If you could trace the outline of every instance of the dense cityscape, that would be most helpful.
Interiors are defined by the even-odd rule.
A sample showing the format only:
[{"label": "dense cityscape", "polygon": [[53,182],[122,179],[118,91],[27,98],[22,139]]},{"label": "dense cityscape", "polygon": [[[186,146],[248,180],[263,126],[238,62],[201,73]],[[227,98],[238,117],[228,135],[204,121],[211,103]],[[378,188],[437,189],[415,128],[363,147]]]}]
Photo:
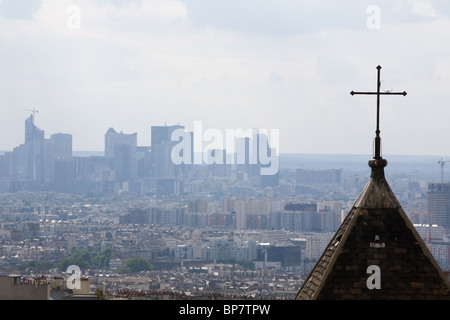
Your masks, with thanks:
[{"label": "dense cityscape", "polygon": [[[355,166],[350,158],[340,161],[323,161],[280,154],[280,169],[274,175],[261,175],[261,162],[250,163],[252,137],[241,138],[246,161],[242,163],[174,164],[170,154],[178,141],[171,141],[172,133],[183,126],[151,126],[151,146],[137,146],[137,133],[127,134],[111,128],[106,130],[104,152],[81,153],[72,151],[72,135],[55,133],[46,140],[44,131],[36,127],[32,113],[25,123],[25,142],[11,151],[1,152],[0,159],[0,269],[3,278],[14,278],[14,283],[45,284],[42,296],[34,292],[34,298],[51,299],[101,298],[110,299],[221,299],[234,298],[257,299],[292,299],[336,231],[368,180],[367,159]],[[440,176],[437,162],[394,164],[389,179],[406,212],[443,270],[450,268],[449,208],[440,202],[449,197],[450,184],[435,181],[432,177]],[[80,288],[72,288],[67,280],[74,274],[69,269],[74,266],[79,267]],[[8,297],[7,289],[2,289],[2,297]]]}]

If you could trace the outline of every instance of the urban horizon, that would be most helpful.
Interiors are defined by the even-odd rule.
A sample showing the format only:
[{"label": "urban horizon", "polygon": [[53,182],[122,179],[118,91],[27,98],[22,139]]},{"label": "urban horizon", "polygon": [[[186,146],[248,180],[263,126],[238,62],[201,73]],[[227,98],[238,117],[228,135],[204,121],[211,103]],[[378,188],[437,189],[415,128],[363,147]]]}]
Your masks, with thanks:
[{"label": "urban horizon", "polygon": [[[277,164],[279,168],[292,168],[299,166],[320,169],[335,168],[341,168],[350,169],[353,165],[357,171],[365,170],[367,160],[373,157],[373,153],[301,153],[291,153],[279,151],[280,139],[279,129],[275,129],[275,139],[277,140],[272,139],[275,143],[276,154],[279,159]],[[441,155],[403,154],[394,154],[396,153],[383,156],[389,160],[389,167],[396,166],[396,168],[406,165],[408,167],[412,164],[419,164],[420,169],[427,173],[435,171],[435,164],[441,161],[446,161],[450,156]],[[72,149],[72,154],[75,156],[85,157],[94,156],[105,156],[105,144],[102,149],[93,150],[83,149],[78,150]],[[236,135],[235,138],[244,137],[250,137],[255,130],[262,130],[253,128],[253,132],[239,128],[227,129],[231,132],[231,136]],[[186,133],[191,132],[178,122],[176,125],[150,125],[149,144],[140,145],[136,143],[137,146],[147,147],[151,147],[151,127],[178,127]],[[227,164],[242,162],[243,157],[232,157],[237,152],[227,152]],[[212,128],[208,128],[203,136],[206,137],[208,132],[212,132],[220,137],[227,136],[227,130],[223,135],[219,129]],[[207,159],[206,151],[210,150],[203,143],[204,151],[198,152],[197,159]],[[211,145],[218,142],[211,138],[211,133],[208,139],[202,142],[212,141]],[[13,149],[0,150],[0,155],[13,151]],[[64,132],[59,132],[49,135],[58,134],[69,135],[73,137],[72,133]],[[120,133],[139,136],[136,132],[130,133],[125,133],[121,130]],[[195,162],[196,157],[192,156],[192,164],[200,164]],[[299,157],[303,157],[302,160],[303,164],[298,163]],[[208,164],[206,160],[201,164]],[[231,147],[237,147],[237,143]],[[110,126],[106,131],[112,129]],[[193,155],[197,152],[193,150]],[[220,146],[219,150],[224,149]],[[27,111],[35,111],[34,109]],[[272,133],[274,129],[270,129]],[[34,116],[34,113],[29,115]],[[328,157],[330,158],[324,161]]]},{"label": "urban horizon", "polygon": [[[341,153],[321,152],[283,152],[279,149],[276,154],[283,155],[320,155],[357,156],[369,157],[373,156],[373,152],[362,153],[360,152],[351,153],[345,152]],[[431,153],[427,154],[413,153],[402,154],[393,152],[386,155],[388,157],[408,158],[409,157],[429,157],[450,158],[450,154],[437,154]],[[209,128],[205,131],[218,131],[226,134],[227,130],[236,133],[239,137],[241,132],[245,135],[249,136],[248,130],[263,130],[265,129],[251,128],[253,129],[231,128],[223,130],[215,128]],[[100,148],[73,148],[73,153],[91,153],[94,155],[101,155],[98,153],[104,153],[104,145]],[[180,126],[180,121],[175,124],[168,125],[167,122],[163,125],[149,125],[149,134],[144,134],[144,136],[148,136],[149,143],[137,144],[140,146],[151,146],[151,127],[153,126],[157,127],[168,126]],[[6,148],[0,149],[0,154],[6,152],[12,151],[14,147],[10,148]],[[52,134],[68,134],[72,136],[74,135],[72,133],[59,131]],[[279,136],[280,129],[268,129],[272,131],[276,130]],[[182,126],[187,132],[191,132],[183,124]],[[140,135],[131,129],[132,134]],[[115,128],[112,126],[108,126],[106,131],[110,128]],[[277,138],[277,146],[281,141]],[[366,144],[370,145],[373,139]],[[122,129],[119,131],[125,133]]]}]

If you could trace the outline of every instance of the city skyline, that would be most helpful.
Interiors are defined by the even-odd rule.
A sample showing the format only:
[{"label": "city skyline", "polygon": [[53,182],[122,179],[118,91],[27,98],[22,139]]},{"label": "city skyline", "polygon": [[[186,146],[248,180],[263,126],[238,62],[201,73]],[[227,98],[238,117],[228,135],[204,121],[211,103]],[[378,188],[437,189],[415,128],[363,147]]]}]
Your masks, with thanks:
[{"label": "city skyline", "polygon": [[450,295],[450,162],[450,135],[448,97],[450,77],[450,2],[439,0],[316,1],[200,0],[0,0],[0,199],[0,299],[64,300],[68,299],[149,300],[183,300],[181,308],[169,308],[178,315],[234,314],[231,306],[246,306],[247,314],[272,303],[224,304],[223,308],[193,306],[189,300],[214,301],[215,307],[223,299],[243,300],[330,299],[448,299]]},{"label": "city skyline", "polygon": [[[261,186],[276,186],[279,182],[279,156],[276,150],[277,144],[272,145],[265,132],[252,130],[228,134],[226,148],[232,145],[234,150],[226,149],[217,140],[219,136],[216,131],[199,131],[202,123],[197,123],[197,129],[192,132],[186,131],[184,126],[177,125],[151,126],[152,136],[151,146],[140,146],[137,142],[137,133],[118,132],[111,126],[104,135],[104,153],[79,156],[73,154],[73,135],[66,133],[51,134],[50,138],[45,139],[45,131],[34,124],[35,110],[25,121],[25,141],[10,151],[0,152],[0,191],[16,191],[28,188],[36,190],[52,190],[69,193],[78,192],[95,192],[106,193],[124,191],[136,192],[140,194],[153,190],[159,195],[178,195],[184,193],[184,180],[198,176],[231,177],[231,170],[243,179],[251,178],[253,182]],[[205,146],[203,140],[209,135],[207,142],[212,142]]]},{"label": "city skyline", "polygon": [[445,156],[450,154],[446,136],[450,136],[447,120],[450,115],[446,103],[450,76],[448,55],[450,46],[446,40],[450,31],[450,5],[442,1],[363,1],[349,5],[326,0],[312,3],[303,1],[247,2],[231,1],[219,2],[172,0],[109,1],[99,0],[59,1],[51,0],[22,1],[1,0],[0,5],[1,84],[4,89],[0,99],[3,113],[0,119],[0,150],[10,150],[23,141],[22,122],[27,109],[36,109],[36,123],[50,133],[67,132],[74,135],[74,151],[103,149],[103,133],[110,127],[125,132],[138,132],[138,145],[150,145],[150,126],[183,123],[190,132],[195,121],[202,121],[206,127],[220,130],[244,128],[280,129],[280,153],[331,154],[372,154],[372,142],[375,135],[375,99],[350,96],[352,90],[373,91],[376,85],[375,66],[382,65],[382,90],[407,91],[409,95],[403,99],[381,99],[381,133],[384,154]]}]

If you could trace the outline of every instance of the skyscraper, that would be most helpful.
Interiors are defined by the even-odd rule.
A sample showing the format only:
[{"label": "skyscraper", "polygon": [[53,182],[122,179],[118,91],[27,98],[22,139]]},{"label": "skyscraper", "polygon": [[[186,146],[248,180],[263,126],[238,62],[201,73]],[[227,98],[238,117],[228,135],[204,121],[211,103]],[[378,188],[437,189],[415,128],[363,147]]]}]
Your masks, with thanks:
[{"label": "skyscraper", "polygon": [[54,182],[56,177],[55,176],[55,161],[65,159],[72,158],[72,135],[68,134],[59,133],[51,135],[50,139],[45,139],[45,178],[47,181]]},{"label": "skyscraper", "polygon": [[171,126],[165,126],[151,126],[151,147],[152,169],[152,173],[153,177],[158,178],[172,178],[177,176],[181,167],[174,164],[171,159],[171,153],[173,146],[178,142],[171,141],[171,137],[174,130],[179,129],[184,129],[184,126],[175,125]]},{"label": "skyscraper", "polygon": [[44,183],[44,151],[45,153],[44,144],[44,131],[39,129],[34,123],[34,116],[32,114],[25,122],[25,143],[13,149],[14,163],[14,174],[17,179],[26,180],[30,181],[38,185]]},{"label": "skyscraper", "polygon": [[71,193],[75,192],[76,168],[76,163],[75,158],[71,157],[65,157],[61,158],[57,158],[55,161],[55,178],[54,184],[56,192]]},{"label": "skyscraper", "polygon": [[40,141],[44,139],[44,131],[35,126],[34,121],[34,115],[30,115],[30,116],[25,122],[25,143],[27,143],[35,141]]},{"label": "skyscraper", "polygon": [[105,158],[114,158],[115,153],[115,144],[121,144],[130,145],[132,152],[136,152],[137,142],[137,133],[127,134],[122,132],[118,133],[113,128],[109,128],[105,136]]},{"label": "skyscraper", "polygon": [[136,176],[137,168],[136,158],[137,142],[137,133],[127,134],[122,132],[118,133],[113,128],[109,128],[105,136],[105,158],[110,167],[115,173],[115,180],[121,182],[127,181],[134,178]]},{"label": "skyscraper", "polygon": [[429,217],[429,223],[450,228],[450,183],[430,183],[428,187],[429,187],[427,194],[427,202]]},{"label": "skyscraper", "polygon": [[56,133],[58,134],[52,134],[50,139],[54,141],[54,152],[56,156],[72,156],[72,135],[68,134],[60,133]]}]

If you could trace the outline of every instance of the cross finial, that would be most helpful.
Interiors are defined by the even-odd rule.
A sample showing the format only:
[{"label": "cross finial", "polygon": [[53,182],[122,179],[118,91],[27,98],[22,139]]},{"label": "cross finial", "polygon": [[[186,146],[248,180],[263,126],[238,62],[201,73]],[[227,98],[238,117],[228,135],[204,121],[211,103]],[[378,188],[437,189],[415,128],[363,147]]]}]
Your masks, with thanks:
[{"label": "cross finial", "polygon": [[375,152],[374,159],[382,159],[381,154],[381,142],[379,124],[380,116],[379,118],[380,112],[380,95],[401,95],[406,96],[407,92],[392,92],[388,91],[384,92],[380,92],[381,87],[380,74],[381,66],[379,65],[376,67],[377,71],[377,92],[357,92],[351,91],[350,93],[352,96],[356,94],[373,95],[377,94],[377,112],[375,146]]}]

